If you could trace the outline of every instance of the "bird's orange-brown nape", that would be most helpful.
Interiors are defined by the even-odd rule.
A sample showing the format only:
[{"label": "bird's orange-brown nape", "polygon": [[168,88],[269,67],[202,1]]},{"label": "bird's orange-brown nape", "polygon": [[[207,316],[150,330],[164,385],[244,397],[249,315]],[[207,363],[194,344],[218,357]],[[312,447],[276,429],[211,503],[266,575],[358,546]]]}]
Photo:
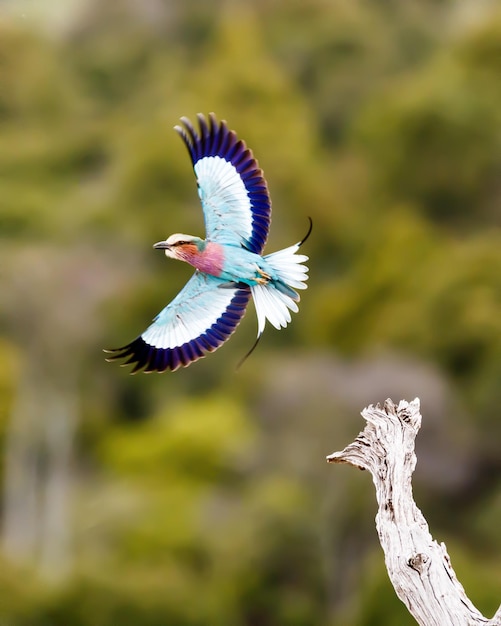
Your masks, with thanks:
[{"label": "bird's orange-brown nape", "polygon": [[193,265],[192,261],[196,259],[201,254],[196,244],[192,242],[182,242],[178,243],[171,248],[177,258],[185,261]]}]

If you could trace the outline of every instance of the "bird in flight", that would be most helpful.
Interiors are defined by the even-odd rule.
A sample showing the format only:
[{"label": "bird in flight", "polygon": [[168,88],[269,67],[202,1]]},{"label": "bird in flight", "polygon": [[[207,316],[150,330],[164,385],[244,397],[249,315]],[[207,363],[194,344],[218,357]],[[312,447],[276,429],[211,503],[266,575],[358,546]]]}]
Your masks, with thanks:
[{"label": "bird in flight", "polygon": [[181,291],[154,319],[151,325],[136,339],[122,348],[106,350],[110,355],[107,360],[127,359],[122,365],[134,364],[132,372],[162,372],[187,366],[218,348],[232,335],[242,318],[251,297],[254,302],[258,324],[257,345],[267,320],[277,329],[284,327],[291,321],[290,311],[297,312],[299,299],[296,289],[305,289],[308,269],[303,263],[309,258],[297,252],[311,232],[312,222],[303,240],[287,248],[263,256],[262,252],[268,236],[271,219],[271,202],[265,178],[252,152],[223,121],[218,122],[213,113],[207,118],[198,113],[198,130],[184,116],[175,128],[185,143],[193,163],[206,229],[206,238],[176,233],[152,246],[164,251],[167,257],[187,262],[195,268],[195,272]]}]

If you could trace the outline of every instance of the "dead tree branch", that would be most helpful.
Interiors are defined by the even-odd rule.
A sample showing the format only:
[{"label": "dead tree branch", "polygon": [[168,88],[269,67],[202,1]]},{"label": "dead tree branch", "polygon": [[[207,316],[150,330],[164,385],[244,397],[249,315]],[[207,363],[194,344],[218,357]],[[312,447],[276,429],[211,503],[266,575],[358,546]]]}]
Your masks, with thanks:
[{"label": "dead tree branch", "polygon": [[328,455],[327,461],[333,463],[346,463],[370,472],[374,481],[378,506],[376,525],[389,576],[398,597],[402,600],[418,623],[423,626],[501,626],[501,607],[491,620],[484,617],[469,600],[452,567],[445,545],[437,543],[431,536],[426,520],[413,500],[411,479],[416,463],[415,440],[421,424],[419,399],[409,402],[401,401],[397,407],[391,400],[387,400],[383,407],[370,405],[361,413],[367,423],[365,428],[354,441],[342,451]]}]

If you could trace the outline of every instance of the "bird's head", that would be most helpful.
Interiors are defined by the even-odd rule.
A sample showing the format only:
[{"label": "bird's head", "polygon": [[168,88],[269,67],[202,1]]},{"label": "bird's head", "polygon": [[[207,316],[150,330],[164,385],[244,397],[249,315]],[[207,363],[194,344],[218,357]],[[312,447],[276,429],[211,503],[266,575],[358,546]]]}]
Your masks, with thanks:
[{"label": "bird's head", "polygon": [[163,249],[167,257],[184,261],[188,261],[202,252],[205,246],[205,241],[199,237],[178,233],[169,236],[165,241],[156,242],[153,246],[156,249]]}]

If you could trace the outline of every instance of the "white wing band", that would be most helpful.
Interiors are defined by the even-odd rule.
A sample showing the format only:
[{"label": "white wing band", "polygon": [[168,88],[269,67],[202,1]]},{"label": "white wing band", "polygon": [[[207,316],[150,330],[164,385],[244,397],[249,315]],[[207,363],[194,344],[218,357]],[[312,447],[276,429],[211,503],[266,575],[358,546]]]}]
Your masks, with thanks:
[{"label": "white wing band", "polygon": [[225,226],[235,232],[241,233],[247,240],[252,234],[252,220],[251,203],[245,186],[240,175],[234,166],[223,158],[218,156],[201,157],[196,163],[194,169],[199,187],[199,194],[204,208],[209,208]]}]

